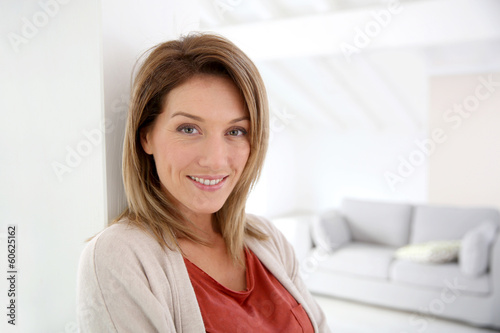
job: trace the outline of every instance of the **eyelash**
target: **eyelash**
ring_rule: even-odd
[[[229,129],[228,133],[235,131],[237,131],[241,132],[241,135],[234,135],[237,136],[243,136],[247,135],[247,131],[243,128],[234,128],[230,130]]]
[[[196,133],[186,133],[185,130],[187,129],[191,129],[194,131],[198,131],[198,132],[200,131],[196,129],[196,126],[187,124],[188,125],[182,125],[177,128],[177,131],[187,135],[193,135]],[[234,137],[239,136],[244,136],[248,134],[248,133],[244,128],[240,128],[239,127],[231,129],[227,132],[227,134],[234,131],[238,131],[242,133],[239,135],[229,135]]]

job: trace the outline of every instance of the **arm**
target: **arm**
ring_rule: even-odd
[[[318,327],[318,332],[322,333],[326,333],[331,332],[328,325],[327,320],[323,311],[320,307],[307,288],[300,275],[296,268],[293,277],[292,275],[292,280],[294,284],[302,295],[310,310],[314,317]],[[293,266],[298,267],[298,262]]]
[[[77,285],[77,315],[79,331],[83,333],[88,332],[118,332],[114,324],[108,311],[94,267],[94,248],[96,242],[88,244],[82,253],[79,263]]]
[[[318,327],[318,332],[323,333],[330,332],[325,314],[311,294],[307,288],[301,276],[300,271],[300,266],[299,262],[296,257],[294,250],[290,243],[283,237],[284,246],[288,248],[286,251],[288,259],[290,262],[291,271],[289,276],[299,292],[300,292],[311,313],[315,320]]]
[[[297,300],[301,303],[311,319],[317,326],[320,333],[330,332],[325,315],[305,285],[300,275],[300,266],[292,246],[283,235],[271,222],[258,218],[262,226],[270,237],[269,242],[265,242],[270,246],[269,252],[274,254],[276,262],[276,266],[269,262],[269,269],[280,281]],[[283,267],[285,271],[284,273],[275,267]],[[293,286],[287,287],[289,278]],[[281,279],[285,273],[287,278]],[[294,295],[295,292],[299,295]]]
[[[152,292],[145,269],[144,264],[140,259],[143,255],[137,249],[138,244],[121,234],[106,230],[88,243],[81,255],[78,276],[77,314],[81,332],[176,332],[172,317],[171,312],[166,310]],[[141,251],[152,252],[147,247]]]

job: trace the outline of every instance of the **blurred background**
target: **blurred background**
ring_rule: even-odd
[[[47,0],[32,1],[4,0],[0,1],[0,108],[2,115],[0,126],[1,153],[0,158],[0,264],[2,276],[7,274],[7,225],[17,225],[18,313],[17,326],[8,325],[2,311],[1,332],[76,332],[75,295],[78,259],[87,238],[98,232],[125,207],[121,173],[121,149],[133,67],[140,54],[155,44],[194,31],[212,31],[228,37],[253,59],[266,82],[271,108],[271,144],[262,177],[252,194],[247,211],[270,217],[319,212],[335,207],[346,197],[443,204],[500,206],[500,2],[492,0],[425,0],[403,1],[355,0],[191,0],[187,1]],[[7,280],[0,278],[0,304],[7,304]]]

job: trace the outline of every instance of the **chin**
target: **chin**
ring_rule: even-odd
[[[224,205],[218,205],[209,207],[201,208],[200,210],[199,205],[197,209],[190,209],[193,213],[201,215],[212,214],[213,214],[219,211],[223,206]]]

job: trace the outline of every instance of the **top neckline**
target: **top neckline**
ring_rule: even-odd
[[[245,271],[246,281],[246,289],[239,291],[228,288],[223,285],[216,280],[202,269],[185,257],[183,257],[186,266],[189,266],[193,268],[191,271],[188,267],[188,272],[191,278],[191,274],[196,274],[198,278],[202,277],[215,288],[227,294],[240,298],[242,297],[245,298],[252,292],[254,288],[253,270],[252,263],[253,265],[254,256],[252,252],[251,252],[246,246],[244,250],[245,256],[245,261],[246,267]]]

